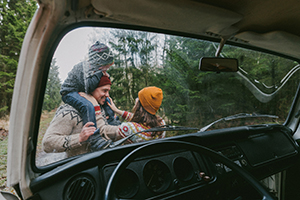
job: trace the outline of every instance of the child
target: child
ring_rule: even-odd
[[[83,124],[84,125],[88,122],[93,122],[96,129],[97,129],[95,114],[95,109],[91,102],[82,97],[77,93],[84,92],[90,94],[96,89],[100,80],[102,76],[109,76],[106,71],[108,70],[110,66],[114,64],[114,58],[112,53],[108,47],[105,44],[97,42],[90,47],[88,55],[88,60],[83,61],[73,67],[73,68],[68,74],[68,76],[64,82],[61,87],[60,93],[62,97],[63,102],[68,104],[78,110],[81,116]],[[112,118],[114,115],[113,111],[106,105],[107,114],[110,114],[109,118]]]

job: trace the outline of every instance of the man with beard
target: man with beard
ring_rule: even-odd
[[[84,126],[78,111],[67,103],[59,107],[45,134],[42,142],[43,146],[43,150],[47,153],[66,152],[67,156],[68,157],[106,148],[112,141],[116,141],[122,137],[118,135],[119,126],[113,126],[108,124],[103,106],[107,97],[109,97],[109,92],[111,88],[111,81],[107,76],[103,76],[100,81],[96,89],[91,93],[93,106],[94,104],[96,121],[98,129],[96,130],[93,122],[87,122]]]

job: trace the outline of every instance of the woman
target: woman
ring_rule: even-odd
[[[156,87],[146,87],[139,91],[137,99],[133,108],[133,113],[128,112],[120,110],[116,107],[111,98],[110,97],[111,104],[108,103],[112,110],[123,118],[127,121],[122,123],[119,129],[119,136],[125,137],[144,130],[163,125],[165,125],[165,121],[161,117],[156,115],[156,111],[157,112],[162,102],[163,97],[163,93],[161,89]],[[164,138],[165,136],[165,132],[142,132],[131,137],[128,141],[130,143],[145,141],[153,139]]]

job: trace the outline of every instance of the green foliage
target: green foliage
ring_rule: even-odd
[[[121,109],[127,110],[131,110],[134,103],[135,99],[138,95],[138,91],[147,86],[154,85],[154,79],[155,73],[152,68],[156,63],[155,62],[157,59],[157,53],[155,55],[156,43],[154,43],[155,37],[149,33],[138,32],[134,31],[125,31],[115,30],[110,33],[117,39],[115,42],[110,42],[111,48],[117,52],[115,56],[115,67],[110,67],[109,73],[112,74],[112,79],[113,85],[110,94],[113,98],[117,106],[118,105],[122,105]]]
[[[279,93],[270,102],[266,103],[260,102],[241,81],[240,73],[246,76],[262,93],[271,94],[283,85],[283,79],[287,72],[293,68],[296,64],[292,61],[278,57],[234,47],[226,46],[223,50],[222,56],[238,58],[240,69],[239,73],[228,73],[217,74],[209,72],[199,72],[199,58],[207,56],[213,57],[216,50],[217,44],[192,39],[173,36],[167,36],[158,38],[151,34],[133,31],[128,31],[116,30],[111,34],[117,39],[110,43],[113,49],[117,52],[115,66],[110,68],[109,72],[112,76],[113,84],[110,94],[117,105],[121,105],[120,109],[129,110],[132,108],[135,99],[139,90],[147,86],[156,86],[162,88],[164,95],[160,113],[169,124],[176,124],[201,127],[221,117],[238,113],[265,113],[277,115],[284,120],[287,115],[292,101],[289,97],[293,96],[299,83],[299,73],[293,76]],[[163,51],[158,57],[157,50],[159,45]],[[286,88],[292,87],[292,91]]]
[[[285,117],[291,104],[291,99],[299,82],[299,75],[292,77],[277,96],[267,104],[258,101],[241,81],[241,77],[237,74],[227,73],[218,74],[199,71],[199,58],[207,56],[214,56],[218,44],[182,37],[158,35],[144,32],[113,29],[109,34],[111,38],[108,42],[115,54],[115,65],[109,69],[113,84],[110,93],[116,104],[125,110],[131,110],[135,99],[138,95],[138,91],[147,86],[156,86],[163,89],[164,96],[161,113],[169,123],[175,124],[203,126],[208,122],[224,115],[241,112],[256,112],[274,114]],[[34,1],[1,1],[0,54],[0,94],[2,98],[0,102],[0,117],[8,112],[10,104],[19,53],[26,29],[36,7]],[[229,46],[225,46],[221,56],[237,58],[241,69],[239,73],[245,76],[263,93],[271,94],[283,85],[283,80],[287,72],[297,65],[291,61],[257,52],[239,49]],[[58,68],[53,60],[50,69],[43,107],[43,110],[52,110],[60,104],[61,98],[59,94],[60,84],[58,77]]]
[[[28,26],[34,13],[37,8],[36,2],[33,0],[16,1],[16,0],[4,0],[0,2],[0,96],[2,97],[0,100],[0,118],[8,114],[10,109],[11,102],[14,84],[14,81],[18,63],[19,56],[24,36]]]
[[[61,87],[61,82],[58,75],[59,75],[58,66],[56,65],[56,61],[54,58],[51,63],[50,69],[49,71],[48,80],[44,97],[43,110],[44,111],[45,110],[50,111],[56,108],[60,105],[61,101],[61,96],[59,92]]]

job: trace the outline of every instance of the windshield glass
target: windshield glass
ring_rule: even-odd
[[[239,126],[275,123],[283,124],[287,117],[299,83],[299,66],[297,62],[276,56],[226,45],[223,49],[220,56],[226,58],[234,58],[238,59],[239,68],[238,72],[217,73],[213,72],[203,72],[199,70],[199,60],[203,57],[214,57],[219,44],[196,39],[146,32],[106,28],[80,28],[68,33],[60,43],[56,50],[51,64],[44,98],[42,114],[40,124],[36,161],[37,166],[45,165],[67,157],[89,152],[87,149],[71,154],[65,153],[76,148],[83,144],[71,137],[82,129],[76,129],[74,124],[66,124],[64,116],[70,116],[70,120],[76,120],[76,126],[82,122],[80,113],[64,106],[61,90],[63,84],[71,74],[71,70],[79,63],[85,63],[91,59],[91,46],[97,41],[106,45],[111,51],[114,57],[114,64],[107,69],[112,84],[109,94],[116,107],[120,110],[131,112],[142,89],[151,85],[161,89],[163,94],[161,106],[156,109],[156,115],[161,117],[167,125],[195,127],[200,129],[222,118],[239,114],[238,117],[232,117],[228,120],[221,120],[209,127],[204,131]],[[43,140],[47,131],[53,127],[60,126],[52,135],[61,136],[56,138],[48,137],[50,146],[61,143],[62,148],[46,148]],[[186,134],[197,131],[172,131],[160,132],[159,137],[170,137],[180,134]],[[115,119],[121,123],[126,121],[122,116],[115,113]],[[59,123],[54,120],[56,116],[61,116]],[[72,80],[77,81],[75,75]],[[105,59],[97,57],[96,60]]]

